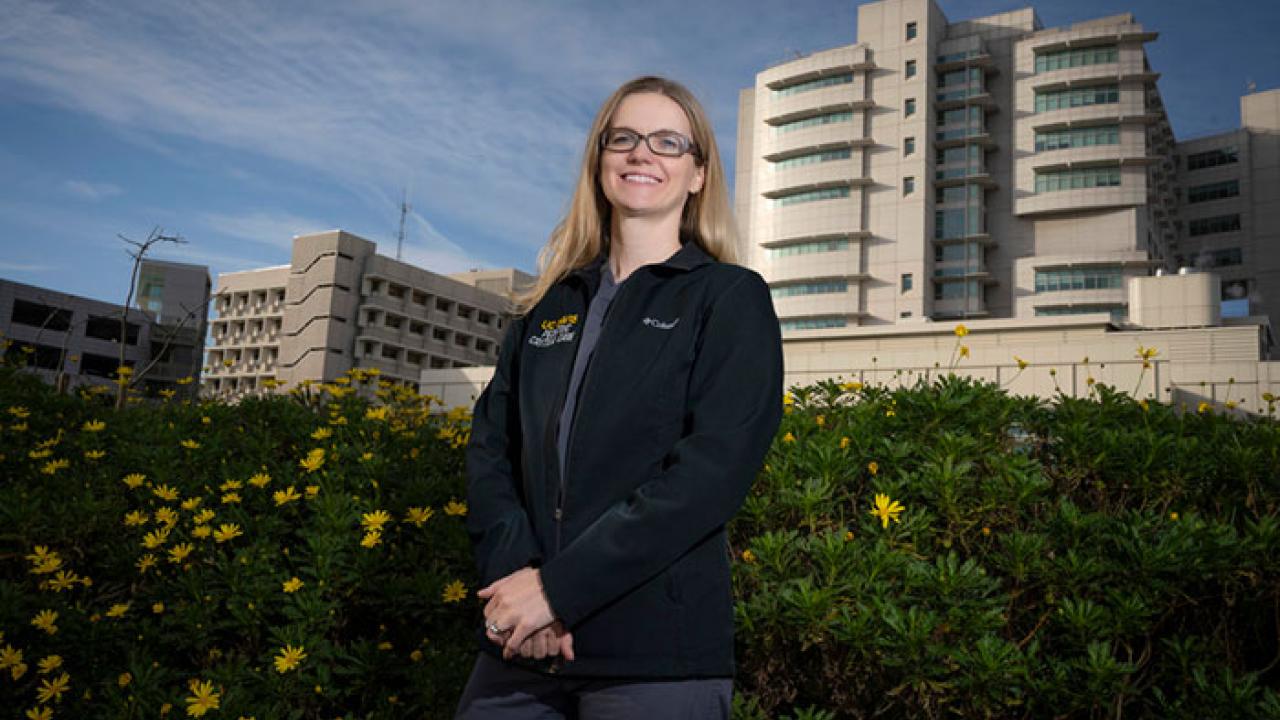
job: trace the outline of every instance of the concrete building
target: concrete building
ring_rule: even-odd
[[[514,270],[464,273],[462,280],[439,275],[376,253],[376,244],[341,230],[295,237],[290,264],[219,275],[205,383],[207,394],[228,399],[261,390],[275,383],[291,388],[304,380],[331,381],[353,367],[378,368],[384,379],[418,388],[422,370],[492,365],[511,310],[510,290],[531,278]]]
[[[1175,264],[1213,271],[1221,276],[1220,298],[1225,316],[1259,315],[1268,317],[1273,328],[1280,328],[1280,215],[1280,89],[1244,95],[1241,100],[1241,127],[1237,130],[1177,142],[1175,192],[1179,199],[1178,240],[1175,252]]]
[[[69,387],[84,385],[114,385],[121,340],[121,305],[0,279],[0,328],[9,342],[5,355],[24,363],[48,382]],[[124,336],[126,366],[133,368],[140,390],[153,397],[162,389],[172,389],[180,396],[193,395],[199,384],[206,313],[211,283],[207,267],[162,261],[144,260],[141,264],[135,296],[138,308],[129,308]]]
[[[931,320],[1044,317],[1103,311],[1120,321],[1127,316],[1126,281],[1164,267],[1174,271],[1171,249],[1177,241],[1174,138],[1143,46],[1156,37],[1127,13],[1048,30],[1029,8],[952,24],[932,0],[885,0],[858,6],[856,44],[820,52],[766,69],[741,96],[736,208],[751,262],[771,283],[786,339],[840,335],[846,328]]]

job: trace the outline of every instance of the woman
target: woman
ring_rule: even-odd
[[[781,419],[782,365],[779,328],[767,286],[757,273],[735,265],[724,173],[706,114],[687,89],[669,80],[645,76],[625,84],[606,101],[592,125],[571,207],[540,256],[541,276],[519,304],[524,312],[508,328],[493,379],[477,401],[467,454],[469,518],[485,603],[480,655],[458,708],[460,718],[728,718],[732,691],[733,615],[725,524],[741,505]]]

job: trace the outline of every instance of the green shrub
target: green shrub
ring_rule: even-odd
[[[910,387],[827,382],[792,390],[777,441],[731,533],[739,645],[735,718],[832,720],[839,718],[1280,717],[1277,680],[1280,537],[1280,425],[1135,401],[1109,387],[1096,386],[1092,398],[1043,401],[1010,396],[993,385],[947,376]],[[462,523],[464,411],[431,414],[431,401],[356,370],[343,381],[238,403],[132,403],[120,412],[92,392],[61,396],[13,367],[0,369],[0,699],[20,716],[47,707],[63,718],[171,717],[346,718],[449,717],[470,668],[479,610],[470,550]],[[352,388],[378,394],[372,406]]]

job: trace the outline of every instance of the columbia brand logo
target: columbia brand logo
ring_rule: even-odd
[[[669,322],[664,322],[652,317],[645,317],[642,321],[643,324],[658,329],[665,330],[669,330],[675,327],[681,318],[677,317]]]

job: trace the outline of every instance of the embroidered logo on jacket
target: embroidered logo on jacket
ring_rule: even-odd
[[[669,330],[675,327],[681,318],[678,317],[668,322],[664,322],[652,317],[646,317],[641,321],[644,325],[663,330]]]
[[[546,320],[541,323],[540,327],[542,331],[539,335],[529,336],[528,341],[533,346],[543,348],[562,342],[571,342],[575,336],[574,329],[578,320],[578,314],[568,314],[554,320]]]

